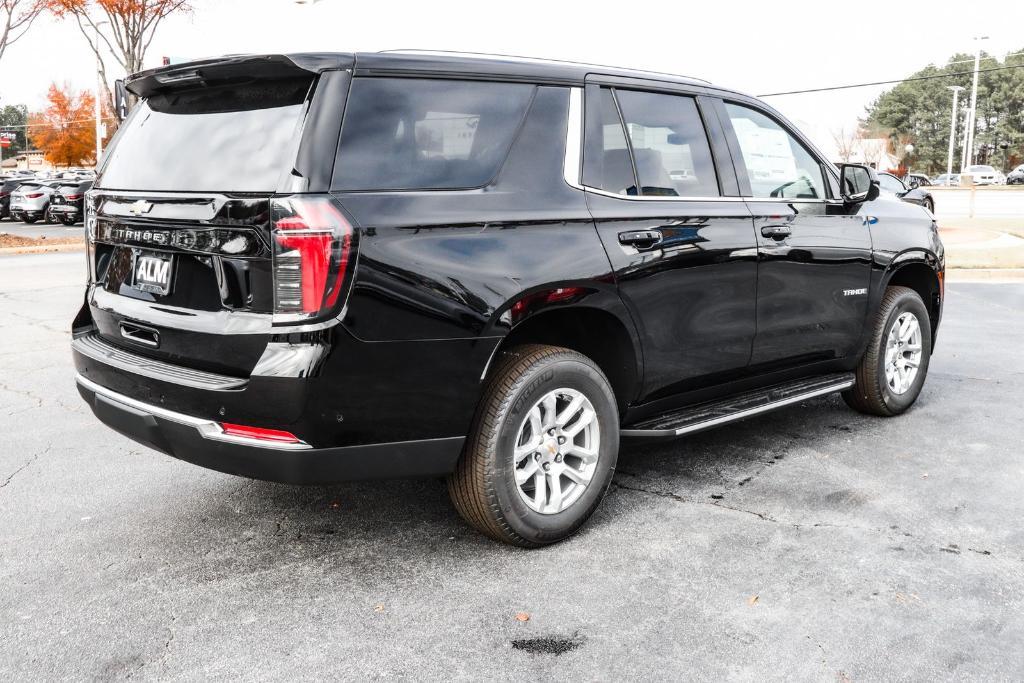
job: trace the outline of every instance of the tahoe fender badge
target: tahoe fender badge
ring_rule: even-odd
[[[848,296],[863,295],[867,293],[867,288],[859,288],[855,289],[843,289],[843,296]]]

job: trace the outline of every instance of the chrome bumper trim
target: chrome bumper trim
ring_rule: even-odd
[[[308,443],[301,441],[297,443],[276,443],[263,440],[226,434],[217,422],[180,413],[134,399],[102,386],[86,378],[80,374],[76,374],[76,383],[112,402],[173,422],[195,428],[204,439],[266,449],[287,451],[306,450],[312,448]]]

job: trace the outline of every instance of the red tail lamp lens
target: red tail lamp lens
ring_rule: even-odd
[[[227,435],[260,440],[278,443],[300,443],[299,439],[291,433],[286,431],[247,426],[229,423],[220,423],[223,433]]]
[[[39,198],[43,196],[43,193],[33,193],[25,195],[27,199],[34,199]]]
[[[273,209],[274,241],[275,313],[310,317],[329,312],[339,300],[350,265],[353,233],[353,228],[329,197],[305,196],[276,200]]]

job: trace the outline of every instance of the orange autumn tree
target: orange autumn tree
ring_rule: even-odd
[[[47,95],[49,106],[42,112],[29,116],[29,139],[32,145],[44,152],[45,158],[56,166],[72,166],[94,161],[96,144],[93,95],[87,91],[75,94],[67,84],[62,88],[52,82]]]
[[[73,18],[98,61],[104,92],[104,99],[113,107],[112,95],[108,83],[106,61],[111,55],[124,74],[131,74],[143,70],[146,52],[162,20],[173,14],[192,11],[188,0],[43,0],[50,11],[59,18]]]

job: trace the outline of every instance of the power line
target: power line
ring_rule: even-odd
[[[866,87],[882,85],[898,84],[904,82],[929,80],[947,78],[964,75],[972,75],[974,71],[967,71],[906,78],[893,80],[835,86],[801,90],[771,93],[758,95],[758,97],[764,97],[811,93]],[[979,69],[979,73],[998,71],[1012,69],[1024,68],[1024,65],[1010,65],[983,69]]]
[[[16,125],[0,124],[0,129],[6,130],[12,128],[24,129],[36,127],[49,127],[57,125],[65,125],[83,123],[95,123],[96,118],[89,118],[87,119],[73,120],[53,122],[49,122],[32,124],[22,124]],[[102,117],[101,120],[106,121],[117,120],[113,115],[108,117]]]
[[[969,59],[952,61],[946,63],[944,66],[948,66],[954,64],[972,63],[975,61],[973,57]],[[999,55],[989,55],[981,57],[981,61],[990,60],[999,60]],[[1024,55],[1024,51],[1020,52],[1003,54],[1004,59],[1011,57]]]

